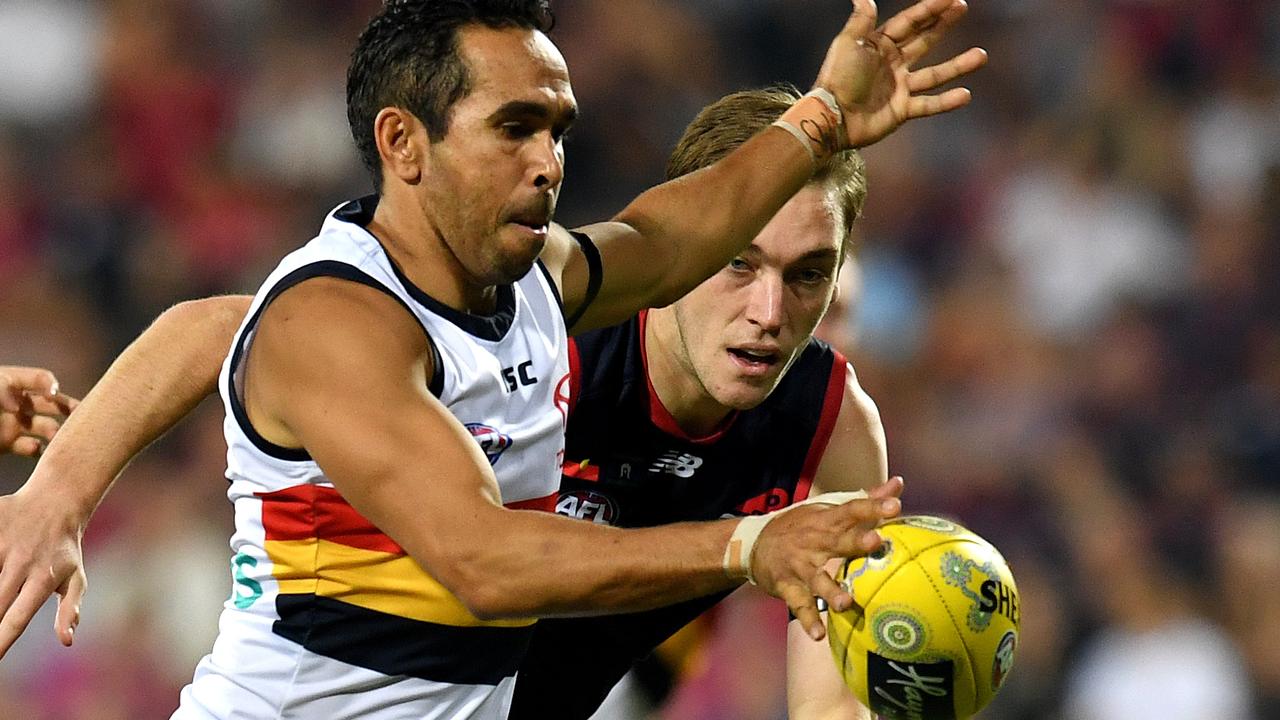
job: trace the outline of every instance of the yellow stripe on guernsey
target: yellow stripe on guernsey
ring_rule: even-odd
[[[534,619],[510,619],[483,621],[472,615],[462,603],[409,556],[362,549],[311,537],[305,540],[274,540],[265,543],[265,549],[274,565],[273,574],[278,580],[280,594],[313,594],[376,611],[410,619],[455,626],[523,627],[534,623]]]

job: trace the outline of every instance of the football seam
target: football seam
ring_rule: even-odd
[[[927,579],[944,608],[947,615],[957,632],[970,663],[970,673],[973,689],[973,696],[975,705],[979,700],[978,681],[979,668],[968,642],[967,637],[956,619],[945,597],[930,573],[926,572],[922,574]],[[918,562],[917,557],[911,560]],[[970,542],[966,539],[961,542]]]

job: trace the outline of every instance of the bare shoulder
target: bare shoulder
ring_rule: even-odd
[[[293,370],[322,375],[331,370],[355,366],[367,369],[418,359],[429,355],[429,342],[421,327],[405,307],[384,291],[358,283],[331,277],[317,277],[308,279],[284,291],[267,306],[257,324],[254,354],[265,353]]]
[[[829,442],[816,473],[813,493],[868,489],[888,480],[886,442],[878,408],[860,384],[852,365],[846,364],[845,384],[841,396],[841,404]]]

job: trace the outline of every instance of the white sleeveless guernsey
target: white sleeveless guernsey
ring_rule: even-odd
[[[220,388],[226,411],[229,496],[234,505],[236,530],[232,540],[233,594],[225,605],[214,650],[201,661],[173,718],[363,720],[471,718],[484,720],[506,718],[517,669],[532,630],[533,620],[480,621],[389,538],[351,508],[305,451],[272,445],[251,428],[243,407],[240,366],[262,311],[275,296],[309,277],[328,276],[363,283],[392,295],[421,323],[438,353],[431,390],[469,430],[489,458],[506,506],[552,510],[564,445],[564,421],[569,389],[565,326],[557,292],[540,263],[515,284],[499,288],[497,312],[490,316],[470,316],[436,302],[407,280],[366,227],[378,200],[374,196],[342,205],[327,218],[318,236],[282,261],[258,292],[221,371]]]

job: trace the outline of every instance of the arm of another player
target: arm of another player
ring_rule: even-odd
[[[0,500],[0,658],[4,655],[45,600],[56,591],[61,597],[54,630],[63,645],[71,645],[86,584],[80,542],[86,524],[115,479],[133,457],[182,418],[215,389],[219,367],[250,301],[248,297],[221,297],[182,303],[168,310],[115,361],[49,445],[29,480],[19,491]]]
[[[813,494],[832,491],[869,490],[886,482],[888,476],[885,435],[878,411],[873,401],[861,387],[851,366],[847,366],[846,386],[836,424],[814,481]],[[870,720],[870,713],[845,685],[835,665],[828,642],[813,640],[796,621],[789,623],[787,647],[787,677],[789,716],[794,720]]]
[[[589,301],[572,329],[574,333],[623,321],[642,308],[668,305],[717,271],[742,250],[778,210],[813,175],[816,160],[842,148],[866,146],[886,136],[909,120],[955,110],[970,100],[969,90],[956,87],[937,95],[923,94],[985,65],[986,52],[976,47],[937,65],[912,71],[911,67],[965,14],[963,0],[921,0],[875,30],[876,10],[871,0],[854,0],[855,12],[831,45],[814,87],[829,90],[841,110],[839,117],[816,99],[804,99],[782,118],[792,120],[798,135],[809,135],[809,144],[778,126],[770,126],[713,165],[645,191],[610,221],[580,228],[598,246],[603,274],[596,296],[589,298],[590,263],[561,230],[543,257],[553,273],[559,273],[564,304],[571,314]],[[790,116],[805,105],[814,117]]]
[[[264,312],[246,361],[253,370],[245,391],[247,412],[256,430],[271,442],[287,447],[305,447],[345,499],[481,618],[544,616],[626,611],[656,607],[733,586],[739,581],[726,575],[724,557],[736,520],[625,530],[567,519],[552,513],[505,509],[490,464],[464,426],[427,390],[433,369],[428,341],[417,322],[392,299],[374,288],[331,278],[315,278],[284,291]],[[763,549],[752,566],[760,583],[800,612],[811,606],[814,593],[844,604],[849,599],[821,569],[826,559],[868,552],[880,539],[870,528],[898,511],[897,499],[878,497],[833,508],[804,508],[779,517],[764,529],[756,546]],[[815,609],[810,627],[821,633]]]

